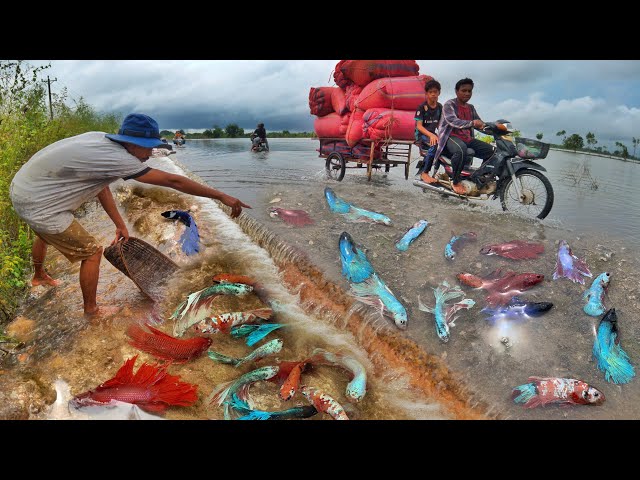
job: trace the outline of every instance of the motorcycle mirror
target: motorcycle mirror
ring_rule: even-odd
[[[505,124],[497,123],[496,124],[498,130],[502,131],[507,132],[508,130],[507,126]]]

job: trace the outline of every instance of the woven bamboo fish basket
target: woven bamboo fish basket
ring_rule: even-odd
[[[104,256],[111,264],[131,279],[142,292],[154,301],[160,300],[164,283],[180,268],[172,260],[143,240],[130,236],[128,241],[120,241],[104,249]]]

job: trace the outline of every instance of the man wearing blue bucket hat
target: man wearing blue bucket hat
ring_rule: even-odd
[[[96,297],[100,263],[103,249],[75,218],[73,212],[84,203],[96,197],[117,228],[114,243],[121,238],[129,239],[128,230],[116,206],[109,185],[121,178],[125,180],[132,179],[149,184],[172,188],[181,192],[217,200],[231,208],[231,217],[239,216],[243,208],[252,208],[238,199],[185,177],[145,166],[144,162],[151,156],[153,148],[167,148],[160,136],[157,122],[149,116],[139,113],[133,113],[126,116],[117,134],[106,134],[102,132],[89,132],[57,141],[37,152],[23,165],[13,178],[10,189],[10,197],[17,213],[37,234],[32,251],[34,270],[32,285],[57,285],[58,281],[51,278],[43,268],[47,245],[52,245],[72,262],[80,261],[80,280],[85,314],[89,316],[99,314]]]

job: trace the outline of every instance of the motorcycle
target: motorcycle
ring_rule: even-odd
[[[256,152],[269,151],[269,147],[268,143],[266,139],[260,139],[260,141],[256,143],[254,140],[256,137],[253,133],[250,138],[252,142],[251,150],[252,152]]]
[[[501,119],[495,122],[486,122],[482,133],[493,136],[496,148],[494,154],[477,168],[472,166],[474,149],[467,149],[466,163],[461,174],[461,181],[467,192],[462,196],[452,191],[452,168],[450,159],[443,154],[435,163],[444,166],[445,174],[436,174],[437,184],[430,184],[418,179],[412,183],[425,191],[429,190],[448,195],[475,200],[500,199],[502,210],[517,212],[543,219],[550,213],[554,200],[554,193],[551,183],[542,172],[547,170],[534,161],[546,158],[550,144],[522,137],[512,137],[514,130],[509,121]],[[424,148],[420,145],[420,155],[424,156],[428,147]]]

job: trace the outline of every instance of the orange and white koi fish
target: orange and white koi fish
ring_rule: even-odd
[[[332,397],[321,389],[320,389],[304,385],[300,387],[300,391],[315,408],[320,412],[329,414],[334,420],[349,420],[349,419],[343,407]]]

